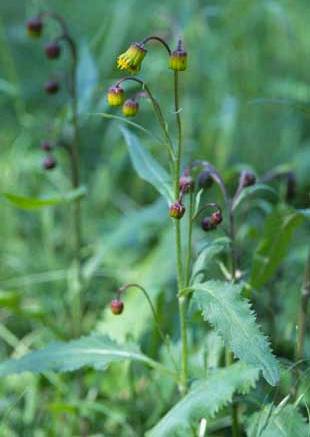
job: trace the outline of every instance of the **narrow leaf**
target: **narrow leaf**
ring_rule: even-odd
[[[258,376],[258,370],[250,367],[242,363],[235,363],[229,367],[215,370],[208,375],[207,380],[200,380],[195,382],[192,386],[188,394],[179,402],[162,418],[158,424],[147,433],[147,437],[180,436],[184,436],[192,435],[191,431],[193,427],[198,430],[200,418],[209,418],[213,416],[224,406],[232,401],[232,397],[235,392],[246,393],[253,387]]]
[[[140,143],[139,139],[127,129],[121,126],[121,130],[127,145],[134,168],[140,177],[154,186],[167,201],[169,205],[173,200],[173,193],[170,178],[166,171],[151,155]]]
[[[52,197],[41,198],[37,198],[22,196],[7,192],[2,194],[11,204],[22,209],[38,209],[44,207],[50,206],[54,206],[59,204],[68,202],[84,197],[86,194],[86,188],[82,186],[78,188],[60,196]]]
[[[259,183],[258,183],[254,185],[243,189],[238,197],[234,200],[233,205],[233,210],[234,210],[246,199],[250,196],[259,192],[267,192],[272,193],[276,197],[276,193],[274,189],[265,184]]]
[[[137,346],[131,344],[125,345],[120,345],[105,336],[94,334],[93,335],[68,342],[69,343],[57,343],[51,344],[44,349],[28,353],[19,359],[10,359],[0,364],[0,376],[23,372],[42,373],[40,372],[54,371],[63,372],[76,370],[84,366],[89,366],[98,369],[105,369],[110,363],[125,360],[132,360],[141,361],[152,366],[153,362],[149,358],[141,353]]]
[[[255,313],[250,307],[248,300],[241,297],[242,285],[227,283],[219,281],[209,281],[201,284],[194,284],[193,287],[195,291],[194,296],[196,301],[202,312],[204,319],[210,322],[224,341],[227,346],[230,347],[236,356],[248,364],[261,369],[265,378],[269,384],[275,385],[279,378],[279,372],[277,362],[270,350],[269,345],[267,340],[261,332],[255,320]]]

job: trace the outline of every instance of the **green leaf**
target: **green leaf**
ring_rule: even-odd
[[[93,56],[88,46],[84,40],[81,46],[79,52],[79,61],[77,69],[77,79],[78,101],[78,109],[79,113],[87,112],[90,108],[93,95],[98,85],[98,79],[99,75],[97,66]]]
[[[279,209],[270,214],[266,221],[262,234],[261,240],[254,254],[254,259],[253,259],[250,283],[254,288],[258,288],[264,285],[273,275],[288,251],[290,242],[293,236],[295,229],[302,223],[304,219],[303,215],[298,212]]]
[[[275,407],[271,404],[265,406],[261,412],[253,414],[247,421],[247,437],[309,437],[310,428],[306,421],[295,406],[291,405],[279,406]]]
[[[193,289],[195,290],[194,297],[203,314],[204,319],[210,322],[214,327],[219,335],[223,338],[225,345],[231,348],[236,356],[248,364],[261,369],[265,378],[269,384],[275,385],[279,378],[279,373],[277,361],[271,352],[267,340],[261,332],[255,320],[255,313],[250,307],[248,300],[241,297],[242,286],[238,284],[233,284],[220,281],[210,281],[200,284],[194,284]]]
[[[229,367],[215,370],[209,374],[206,380],[200,380],[193,383],[188,394],[179,402],[162,418],[158,424],[147,433],[147,437],[160,437],[167,436],[171,437],[178,436],[189,436],[193,427],[198,430],[199,426],[199,422],[201,418],[209,418],[213,416],[224,406],[232,401],[232,397],[235,392],[244,393],[248,392],[254,385],[258,377],[258,370],[245,365],[244,363],[235,363]]]
[[[65,194],[55,197],[37,198],[22,196],[7,192],[2,194],[10,203],[19,208],[28,210],[33,209],[38,209],[43,207],[52,206],[58,205],[62,203],[66,203],[84,197],[86,194],[86,187],[82,186]]]
[[[276,191],[272,188],[267,185],[260,183],[258,183],[254,185],[243,189],[238,197],[234,200],[233,205],[233,210],[235,210],[244,200],[250,196],[259,192],[267,192],[272,193],[275,197],[276,195]]]
[[[97,334],[92,335],[68,342],[69,343],[58,343],[50,344],[44,349],[28,353],[19,359],[10,359],[0,364],[0,376],[24,372],[40,373],[50,371],[64,372],[76,370],[84,366],[90,366],[96,369],[105,369],[110,363],[127,360],[134,360],[143,362],[154,367],[156,362],[141,353],[137,346],[131,344],[125,345],[120,345],[105,336]]]
[[[198,256],[193,265],[192,272],[191,283],[197,282],[201,282],[203,276],[203,272],[206,270],[208,263],[214,260],[215,256],[221,252],[229,243],[229,239],[226,237],[222,237],[207,243],[200,252]]]
[[[160,165],[140,143],[139,139],[127,129],[121,126],[121,130],[127,145],[132,162],[135,169],[139,176],[144,180],[152,184],[167,201],[169,205],[173,200],[172,184],[169,176],[165,169]]]

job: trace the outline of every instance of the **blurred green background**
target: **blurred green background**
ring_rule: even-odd
[[[78,81],[80,106],[82,180],[89,192],[83,206],[83,224],[85,269],[88,281],[85,296],[86,311],[81,330],[85,333],[98,329],[116,338],[139,337],[152,356],[157,354],[158,339],[148,325],[148,308],[134,292],[128,297],[127,310],[121,321],[113,319],[104,309],[115,288],[126,281],[138,280],[150,289],[159,307],[170,304],[171,312],[162,311],[163,323],[176,333],[178,328],[173,315],[173,293],[164,296],[163,290],[174,281],[174,262],[165,204],[158,200],[156,191],[138,178],[133,169],[117,123],[93,114],[108,111],[105,96],[106,89],[122,74],[116,68],[115,59],[130,43],[151,34],[163,36],[173,46],[181,34],[189,56],[189,68],[182,76],[182,112],[185,140],[185,164],[192,159],[207,159],[221,171],[232,188],[236,185],[236,172],[245,165],[261,175],[277,165],[295,172],[298,187],[294,205],[301,208],[307,207],[309,189],[310,101],[309,69],[310,11],[308,0],[216,0],[212,1],[74,0],[44,1],[2,0],[0,4],[0,161],[1,192],[37,197],[64,193],[70,189],[67,157],[62,149],[55,151],[59,166],[52,172],[44,172],[41,165],[43,154],[39,146],[42,139],[63,140],[71,134],[68,119],[68,94],[66,90],[67,51],[58,61],[50,62],[43,56],[42,39],[32,40],[26,36],[25,21],[41,10],[53,10],[63,15],[79,47]],[[70,250],[72,225],[68,207],[59,206],[32,212],[17,209],[1,198],[0,211],[0,356],[19,355],[29,349],[41,347],[51,341],[71,338],[70,317],[74,289]],[[156,387],[147,396],[130,403],[130,390],[139,390],[128,386],[127,368],[115,367],[106,378],[95,372],[84,373],[86,387],[80,387],[78,378],[55,375],[10,377],[0,382],[2,395],[0,401],[1,435],[11,436],[80,435],[132,435],[146,423],[151,426],[162,413],[160,406],[147,421],[143,414],[153,408],[152,397],[157,396]],[[288,343],[294,334],[296,297],[299,290],[307,247],[306,232],[302,231],[296,237],[286,260],[287,270],[271,290],[287,298],[287,305],[279,317],[278,334]],[[173,122],[172,81],[163,49],[151,43],[141,74],[160,101],[169,122]],[[241,222],[240,239],[248,238],[247,250],[256,246],[259,236],[258,218],[254,218],[248,227]],[[150,103],[143,101],[137,122],[156,132],[158,128],[153,119]],[[49,77],[58,77],[62,83],[62,92],[52,98],[45,95],[41,87]],[[143,143],[165,164],[165,155],[148,137],[142,135]],[[43,41],[48,42],[58,29],[50,23],[44,32]],[[142,315],[137,319],[134,309],[138,304]],[[213,188],[209,197],[215,198],[218,192]],[[76,419],[77,414],[85,419],[82,423]],[[197,240],[203,236],[197,227]]]

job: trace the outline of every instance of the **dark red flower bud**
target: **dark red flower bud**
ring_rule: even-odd
[[[171,205],[169,209],[169,216],[175,219],[181,219],[183,216],[185,212],[185,208],[181,202],[177,201]]]
[[[41,36],[43,27],[43,23],[40,17],[34,17],[30,19],[26,23],[28,35],[32,37],[37,38]]]
[[[256,177],[253,172],[247,171],[243,171],[240,176],[240,184],[243,188],[254,185],[256,182]]]
[[[215,229],[216,228],[216,224],[213,223],[210,217],[206,217],[202,220],[201,225],[202,229],[207,232]]]
[[[110,308],[111,310],[114,315],[120,315],[123,311],[124,307],[124,303],[121,300],[117,299],[113,299],[110,304]]]
[[[55,158],[51,155],[49,155],[44,159],[43,164],[43,168],[46,170],[51,170],[55,168],[57,164],[57,162]]]
[[[180,190],[182,193],[186,193],[193,192],[194,190],[194,181],[192,177],[188,175],[182,175],[179,180],[179,184]]]
[[[61,51],[61,47],[59,43],[57,42],[51,42],[46,45],[44,49],[45,51],[45,53],[48,59],[55,59],[59,58]]]
[[[48,152],[52,150],[53,148],[53,146],[49,141],[45,140],[43,141],[42,141],[40,146],[42,150]]]
[[[56,94],[59,90],[60,86],[58,81],[54,80],[49,80],[49,81],[45,83],[44,88],[45,92],[49,94]]]
[[[207,189],[211,187],[213,183],[213,179],[211,176],[210,172],[207,170],[205,170],[198,175],[198,185],[200,189]]]
[[[212,214],[210,218],[212,224],[214,224],[216,226],[221,223],[223,219],[222,214],[220,210],[218,210],[213,213]]]

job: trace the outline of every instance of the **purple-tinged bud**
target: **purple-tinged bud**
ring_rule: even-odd
[[[136,100],[132,99],[127,99],[124,103],[122,107],[122,111],[124,116],[128,117],[132,117],[136,115],[139,109],[139,104]]]
[[[185,194],[186,193],[193,192],[195,187],[195,186],[193,178],[189,175],[182,175],[179,180],[179,183],[180,191]]]
[[[40,17],[32,17],[32,18],[28,20],[26,25],[27,27],[27,32],[29,36],[34,38],[38,38],[41,36],[43,27],[43,23]]]
[[[287,179],[286,196],[286,200],[289,201],[293,200],[296,194],[296,178],[294,173],[293,172],[289,172],[287,175]]]
[[[187,66],[187,53],[184,49],[182,43],[182,41],[179,41],[177,49],[172,52],[170,56],[169,65],[170,69],[171,69],[175,71],[182,71],[186,70]]]
[[[118,85],[114,86],[111,86],[108,91],[107,95],[107,99],[109,106],[121,106],[124,102],[124,90]]]
[[[119,315],[123,312],[124,308],[124,304],[121,300],[117,299],[113,299],[110,304],[110,308],[113,314],[115,315]]]
[[[55,158],[51,155],[49,155],[44,159],[43,164],[43,168],[46,170],[51,170],[55,168],[57,164],[57,162]]]
[[[202,229],[206,232],[216,229],[216,224],[213,223],[210,217],[206,217],[202,220],[201,225]]]
[[[222,214],[220,210],[217,210],[211,214],[210,220],[212,224],[216,226],[220,224],[221,223],[223,219]]]
[[[44,84],[44,89],[47,94],[55,94],[59,91],[60,87],[59,82],[55,80],[50,80]]]
[[[185,212],[185,208],[181,202],[180,201],[175,201],[170,207],[169,209],[169,213],[170,217],[178,220],[182,218]]]
[[[55,41],[47,44],[44,49],[45,51],[45,53],[48,59],[55,59],[59,58],[61,51],[61,47],[59,43]]]
[[[256,182],[256,178],[255,174],[249,171],[243,171],[240,176],[240,183],[239,181],[240,186],[244,188],[247,187],[254,185]]]
[[[40,146],[43,151],[50,152],[53,148],[53,146],[49,141],[45,140],[43,141],[42,141]]]
[[[198,185],[200,189],[207,189],[211,187],[213,183],[213,179],[209,171],[207,170],[205,170],[198,175]]]

